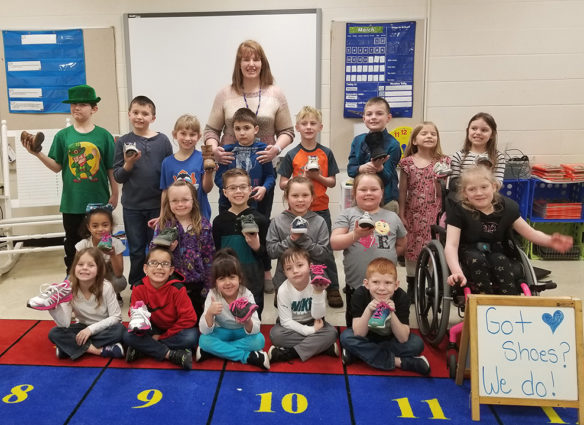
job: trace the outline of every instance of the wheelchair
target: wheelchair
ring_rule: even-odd
[[[468,283],[464,288],[450,286],[447,281],[450,272],[445,258],[444,249],[446,238],[446,229],[438,224],[431,226],[432,240],[423,248],[418,257],[416,265],[414,298],[415,310],[420,333],[425,341],[435,347],[441,345],[446,334],[450,334],[447,352],[447,364],[451,378],[455,378],[456,370],[458,346],[457,346],[463,323],[458,323],[449,329],[451,307],[457,308],[460,319],[464,317],[465,300],[470,291]],[[524,251],[519,247],[513,235],[509,235],[505,251],[512,261],[516,282],[522,293],[527,296],[537,296],[543,291],[558,287],[553,281],[539,282],[534,269]],[[441,213],[438,218],[438,223],[445,214]]]

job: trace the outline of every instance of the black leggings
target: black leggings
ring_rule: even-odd
[[[475,248],[466,247],[459,252],[459,258],[470,288],[473,293],[497,294],[506,295],[516,295],[520,293],[516,283],[516,277],[513,271],[511,260],[504,253],[498,252],[485,252]]]

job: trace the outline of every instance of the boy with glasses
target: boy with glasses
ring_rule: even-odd
[[[196,327],[197,317],[183,283],[184,279],[182,275],[174,270],[171,252],[166,248],[156,246],[150,249],[143,268],[145,276],[140,283],[135,284],[131,295],[130,321],[128,327],[128,332],[124,332],[123,341],[128,347],[126,354],[126,362],[132,362],[145,355],[155,358],[160,361],[167,360],[187,370],[192,368],[192,351],[197,344],[198,334]]]
[[[238,168],[233,168],[226,171],[222,176],[223,193],[231,205],[228,209],[222,212],[214,219],[212,227],[213,237],[217,251],[222,248],[229,247],[235,251],[241,264],[245,279],[247,288],[251,291],[258,306],[258,314],[261,318],[264,302],[263,292],[264,280],[264,269],[271,263],[266,250],[266,239],[269,223],[265,217],[254,209],[248,206],[248,202],[252,188],[249,175],[245,170]]]

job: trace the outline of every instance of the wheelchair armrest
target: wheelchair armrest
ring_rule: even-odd
[[[437,225],[431,225],[430,228],[433,239],[437,239],[443,242],[443,244],[446,238],[446,230],[444,227]]]

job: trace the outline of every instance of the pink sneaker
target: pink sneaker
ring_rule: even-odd
[[[128,327],[128,332],[143,332],[151,329],[151,324],[149,319],[151,315],[143,301],[136,301],[134,305],[130,307],[130,321]]]
[[[251,316],[258,308],[258,306],[249,302],[245,297],[241,297],[229,304],[229,308],[231,312],[235,318],[237,322],[243,323],[247,321]]]
[[[41,291],[40,295],[30,298],[27,303],[27,307],[37,310],[49,310],[53,309],[58,305],[62,303],[71,301],[72,297],[71,284],[67,279],[60,283],[46,284],[41,286]]]
[[[101,238],[99,244],[98,242],[97,248],[98,248],[103,251],[111,251],[112,247],[112,238],[110,234],[109,233],[105,233]]]
[[[325,272],[326,266],[319,264],[310,264],[310,276],[311,278],[310,283],[313,285],[319,286],[324,288],[328,287],[331,283],[330,279],[327,278]]]

